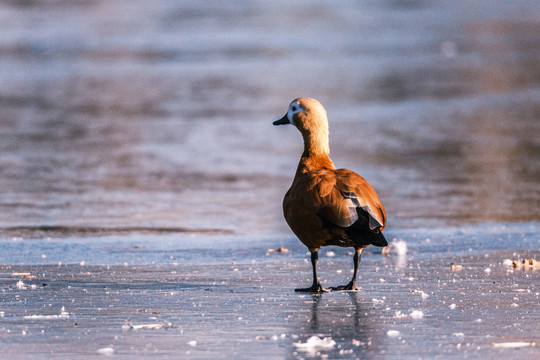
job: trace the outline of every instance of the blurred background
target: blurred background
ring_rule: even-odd
[[[356,171],[373,184],[387,209],[389,228],[400,228],[540,220],[540,7],[537,0],[491,1],[394,0],[376,1],[205,1],[0,0],[0,228],[6,233],[18,226],[31,233],[41,226],[67,226],[75,232],[86,228],[141,227],[233,230],[238,233],[266,233],[288,231],[281,212],[281,200],[291,182],[303,147],[299,133],[292,127],[272,127],[272,121],[281,117],[294,97],[309,96],[321,101],[329,113],[332,156],[335,165]]]

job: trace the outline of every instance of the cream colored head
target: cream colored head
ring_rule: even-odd
[[[292,124],[301,132],[304,139],[305,150],[311,153],[324,153],[328,155],[329,151],[328,134],[329,136],[327,115],[326,111],[319,101],[306,97],[301,97],[292,101],[284,117],[272,123],[276,125]]]

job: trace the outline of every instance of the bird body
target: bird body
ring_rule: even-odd
[[[283,201],[284,217],[293,231],[308,248],[317,248],[330,245],[347,247],[364,246],[369,245],[371,237],[363,239],[362,234],[380,234],[379,228],[385,225],[385,213],[374,190],[367,181],[352,171],[344,169],[320,169],[301,174],[297,174]]]
[[[375,191],[367,181],[359,175],[347,169],[336,169],[329,156],[328,123],[326,112],[318,101],[310,98],[297,98],[290,104],[287,114],[279,120],[275,121],[274,125],[292,124],[300,130],[304,140],[304,149],[293,181],[283,200],[284,217],[291,229],[299,239],[311,252],[314,277],[314,282],[311,288],[296,290],[313,292],[326,291],[320,284],[317,274],[318,251],[323,246],[331,245],[355,248],[354,264],[355,268],[353,279],[349,284],[336,288],[343,290],[356,290],[356,274],[362,250],[369,245],[386,246],[387,242],[382,233],[386,220],[386,213]]]

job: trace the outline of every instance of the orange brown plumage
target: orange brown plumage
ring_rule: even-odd
[[[357,271],[362,250],[369,245],[386,246],[387,242],[382,233],[386,220],[386,213],[375,191],[367,181],[356,173],[346,169],[336,169],[329,156],[328,131],[328,123],[325,110],[317,100],[306,98],[299,98],[290,103],[286,116],[274,122],[274,125],[292,124],[301,132],[304,142],[304,149],[292,184],[283,201],[284,216],[289,226],[302,243],[310,250],[313,269],[313,285],[308,288],[295,290],[314,292],[327,291],[320,283],[317,273],[318,252],[321,246],[332,245],[355,248],[353,278],[349,284],[335,288],[341,290],[357,290],[356,281]]]

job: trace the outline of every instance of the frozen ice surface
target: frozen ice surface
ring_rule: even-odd
[[[95,349],[112,347],[115,355],[144,356],[155,351],[167,356],[214,357],[234,358],[238,352],[254,358],[263,351],[277,358],[293,358],[301,352],[295,343],[305,344],[313,336],[333,339],[335,346],[306,352],[325,355],[331,358],[393,356],[409,353],[411,357],[446,356],[479,358],[506,356],[506,351],[518,351],[529,358],[538,355],[539,348],[535,345],[512,348],[492,344],[524,342],[538,344],[538,313],[540,309],[540,271],[508,268],[502,264],[505,258],[538,259],[540,254],[536,227],[529,224],[505,224],[506,232],[497,234],[514,245],[511,250],[484,240],[493,237],[495,225],[466,227],[458,229],[395,230],[407,243],[410,251],[404,257],[405,265],[400,264],[400,257],[386,257],[367,248],[363,255],[358,280],[363,289],[357,293],[335,292],[316,295],[294,293],[294,288],[311,281],[311,265],[302,261],[307,258],[305,247],[289,234],[267,236],[204,235],[191,242],[189,236],[131,234],[125,236],[37,240],[16,242],[0,242],[0,248],[8,244],[13,255],[24,252],[25,264],[5,264],[0,267],[1,317],[0,334],[5,355],[24,354],[38,359],[42,354],[95,354]],[[335,256],[319,258],[319,277],[330,286],[350,281],[351,256],[346,249],[334,248]],[[278,241],[291,250],[283,256],[266,256],[266,249],[279,247]],[[44,260],[40,256],[44,246],[66,250]],[[478,238],[472,252],[459,246],[469,238],[471,232]],[[86,265],[81,267],[78,259],[70,263],[73,253],[85,254]],[[13,286],[24,275],[26,290]],[[450,271],[450,264],[462,264],[463,271]],[[426,244],[423,240],[427,231],[436,240]],[[484,270],[489,267],[492,271],[487,277]],[[63,339],[60,345],[50,339]]]

